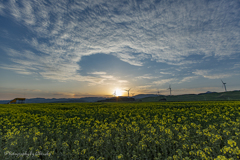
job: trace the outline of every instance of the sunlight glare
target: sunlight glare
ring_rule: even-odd
[[[116,89],[115,92],[116,92],[116,96],[122,96],[122,91],[120,89]]]

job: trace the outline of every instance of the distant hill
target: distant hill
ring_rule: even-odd
[[[216,92],[207,91],[206,93],[199,93],[198,95],[206,94],[213,93],[218,93]]]
[[[25,103],[67,103],[84,102],[97,102],[97,101],[106,99],[106,97],[85,97],[83,98],[58,98],[60,99],[52,98],[53,99],[37,98],[27,99],[26,98]],[[12,100],[0,100],[0,104],[6,104]]]
[[[222,92],[213,92],[207,91],[206,93],[192,94],[176,95],[170,96],[151,94],[141,94],[131,97],[132,98],[136,100],[134,101],[150,102],[165,101],[169,102],[178,101],[215,101],[234,100],[240,100],[240,93],[239,89],[234,91]],[[26,99],[25,103],[67,103],[86,102],[92,102],[103,101],[110,98],[105,97],[85,97],[83,98],[58,98],[60,99],[52,98],[53,99],[38,98]],[[0,104],[6,104],[12,100],[0,100]]]
[[[100,100],[97,102],[126,102],[135,101],[135,99],[131,97],[111,97],[113,98],[109,98],[104,100]]]
[[[140,99],[137,101],[148,102],[166,101],[168,101],[166,102],[182,101],[218,101],[235,100],[240,100],[240,91],[236,91],[220,92],[211,92],[209,91],[205,93],[195,94],[190,94],[178,95],[166,96],[148,97]],[[163,100],[163,98],[165,99],[167,100]]]
[[[95,102],[107,99],[107,97],[86,97],[82,98],[60,98],[58,99],[54,98],[50,99],[40,98],[36,98],[26,99],[25,103],[67,103],[84,102]],[[134,96],[131,98],[138,99],[144,98],[147,97],[153,97],[158,95],[150,94],[140,94],[135,96]],[[0,104],[6,104],[12,100],[0,100]]]
[[[132,97],[135,99],[139,99],[148,97],[152,97],[163,96],[163,95],[149,94],[139,94],[135,96]]]

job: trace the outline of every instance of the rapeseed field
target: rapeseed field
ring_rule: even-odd
[[[231,160],[240,159],[240,102],[236,101],[229,101],[227,102],[184,102],[162,103],[76,103],[54,104],[30,104],[0,105],[0,159],[51,159],[109,160],[121,159],[126,160],[130,159],[137,160],[225,160]]]

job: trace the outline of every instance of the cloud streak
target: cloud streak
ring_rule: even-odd
[[[227,73],[229,74],[225,73],[212,73],[212,71],[210,70],[195,70],[197,71],[193,72],[195,75],[199,75],[205,77],[203,78],[214,79],[218,79],[230,77],[236,74],[232,73]]]

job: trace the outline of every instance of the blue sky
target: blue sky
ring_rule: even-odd
[[[209,91],[223,92],[221,79],[227,83],[227,90],[240,90],[240,84],[240,0],[128,0],[78,0],[0,0],[0,74],[0,99],[10,99],[18,97],[32,98],[36,97],[53,98],[76,98],[88,96],[110,96],[117,88],[122,91],[123,95],[127,95],[124,89],[132,88],[130,93],[138,94],[157,93],[158,89],[161,94],[169,94],[167,88],[171,85],[173,94],[199,93]]]

